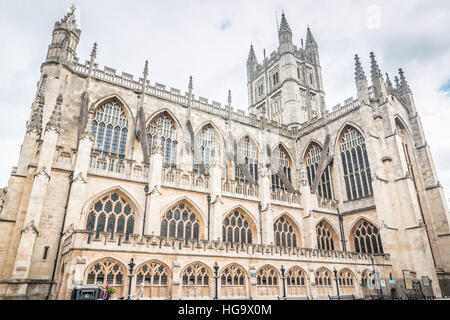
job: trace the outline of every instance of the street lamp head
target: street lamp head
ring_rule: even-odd
[[[219,268],[218,264],[217,263],[216,261],[214,266],[214,268],[213,266],[216,276],[217,276]]]
[[[335,267],[333,271],[335,278],[337,278],[337,275],[338,271],[336,269]]]
[[[130,274],[133,273],[133,270],[135,266],[134,259],[132,258],[128,266],[130,267]]]
[[[149,191],[149,188],[147,184],[144,189],[146,195],[148,195]]]
[[[281,268],[280,268],[282,276],[284,277],[285,269],[283,265],[281,265]]]

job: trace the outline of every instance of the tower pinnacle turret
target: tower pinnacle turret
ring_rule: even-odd
[[[61,20],[56,22],[54,27],[52,41],[49,47],[47,55],[46,62],[52,61],[67,64],[72,62],[76,56],[76,50],[80,39],[81,31],[78,26],[76,18],[76,7],[73,5],[65,16]]]
[[[292,32],[290,28],[284,13],[283,11],[281,21],[278,33],[280,45],[284,44],[285,43],[291,44],[292,42]]]

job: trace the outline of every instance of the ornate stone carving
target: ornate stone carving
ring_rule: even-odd
[[[42,123],[43,107],[45,103],[45,99],[43,95],[38,95],[37,101],[38,99],[37,105],[33,108],[31,116],[29,121],[27,125],[27,133],[36,133],[37,135],[41,135],[42,131]]]
[[[48,122],[46,126],[46,132],[53,130],[55,132],[59,134],[61,131],[61,104],[62,106],[63,98],[61,94],[57,97],[56,105]]]
[[[85,184],[87,184],[87,180],[81,172],[77,175],[77,176],[73,181],[73,183],[77,183],[79,182]]]
[[[32,220],[26,224],[22,230],[21,233],[25,233],[32,232],[36,234],[37,235],[39,234],[38,230],[34,223],[34,220]]]
[[[50,175],[48,174],[45,166],[41,167],[35,174],[34,177],[36,178],[40,177],[44,177],[45,179],[50,180]]]

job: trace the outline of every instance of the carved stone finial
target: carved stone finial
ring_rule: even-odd
[[[404,74],[404,72],[400,67],[399,71],[400,79],[400,89],[402,92],[409,93],[411,92],[411,90]]]
[[[370,53],[371,65],[371,75],[372,81],[382,78],[382,75],[377,62],[375,58],[375,54],[372,52]]]
[[[367,80],[366,76],[362,67],[359,56],[356,53],[354,60],[355,58],[355,79],[356,81],[363,80]]]
[[[60,94],[57,99],[56,104],[49,121],[47,124],[46,128],[46,132],[53,130],[55,132],[59,134],[61,130],[61,107],[63,100],[63,98],[61,94]]]
[[[93,46],[93,49],[92,49],[90,57],[91,57],[91,65],[94,62],[97,56],[97,48],[98,46],[96,41]]]
[[[92,126],[94,117],[93,112],[89,111],[87,120],[83,128],[80,133],[80,140],[84,139],[88,139],[93,142],[94,140],[94,136]]]
[[[37,98],[38,101],[36,106],[33,108],[32,112],[31,117],[27,125],[27,133],[36,133],[37,135],[41,135],[42,131],[42,123],[43,111],[43,107],[45,103],[45,99],[44,96],[39,94]]]

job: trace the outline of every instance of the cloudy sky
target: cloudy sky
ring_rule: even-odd
[[[258,59],[262,61],[263,49],[270,53],[277,48],[276,15],[280,16],[283,9],[294,34],[294,41],[298,46],[305,35],[308,24],[311,28],[319,45],[328,109],[356,94],[353,71],[353,54],[358,53],[369,73],[369,52],[374,50],[383,73],[387,72],[393,77],[400,66],[404,69],[416,99],[417,108],[422,118],[427,139],[433,153],[440,181],[444,185],[448,198],[450,194],[450,47],[450,2],[446,0],[392,0],[388,1],[342,0],[316,0],[274,1],[262,0],[218,1],[195,0],[185,1],[148,1],[80,0],[75,2],[80,14],[79,22],[82,32],[78,53],[82,61],[88,59],[92,45],[96,40],[99,45],[97,62],[134,75],[141,75],[145,59],[150,59],[150,80],[186,91],[189,74],[194,77],[195,94],[224,103],[229,89],[233,91],[233,103],[236,108],[247,110],[246,74],[245,64],[251,42],[254,46]],[[14,1],[0,0],[0,36],[2,47],[0,51],[0,145],[2,152],[0,159],[0,187],[7,185],[11,168],[16,165],[39,75],[39,68],[45,57],[54,23],[63,16],[73,2],[64,0],[26,0]]]

